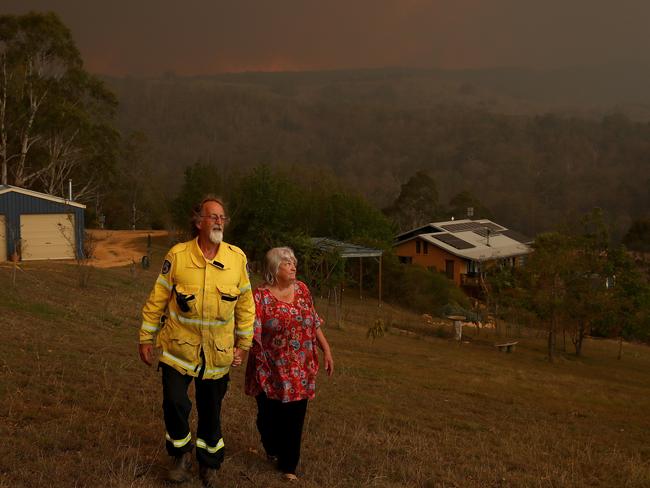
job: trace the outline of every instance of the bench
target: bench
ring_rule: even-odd
[[[500,352],[505,352],[510,353],[514,351],[515,347],[518,343],[518,341],[513,341],[515,342],[511,342],[499,344],[494,344],[496,345],[494,346],[498,348]]]

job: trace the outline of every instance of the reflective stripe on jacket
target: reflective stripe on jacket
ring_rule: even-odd
[[[246,257],[240,249],[223,241],[214,259],[206,261],[198,245],[198,239],[174,245],[166,256],[161,272],[143,309],[143,319],[140,331],[140,343],[156,343],[162,350],[160,361],[169,365],[185,375],[198,376],[202,365],[201,350],[205,358],[204,378],[213,379],[221,377],[228,373],[233,357],[233,346],[246,350],[251,348],[255,310],[249,278],[246,269]],[[164,313],[167,317],[163,326],[160,322]]]

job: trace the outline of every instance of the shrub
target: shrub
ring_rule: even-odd
[[[386,252],[383,259],[383,297],[385,301],[411,309],[420,313],[432,313],[438,316],[442,307],[450,303],[455,303],[464,308],[469,308],[468,298],[464,294],[454,283],[441,273],[430,271],[423,267],[415,265],[408,265],[400,263],[394,253]]]

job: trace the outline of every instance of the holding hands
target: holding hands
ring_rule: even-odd
[[[233,353],[233,360],[231,364],[232,367],[236,367],[241,365],[246,354],[246,351],[243,350],[236,347],[235,346]]]

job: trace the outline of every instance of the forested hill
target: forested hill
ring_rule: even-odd
[[[541,73],[519,70],[452,72],[393,69],[384,70],[295,73],[250,73],[188,78],[167,75],[158,79],[112,78],[106,80],[120,100],[120,128],[145,132],[161,184],[172,193],[178,189],[183,168],[198,161],[230,169],[266,164],[329,169],[380,207],[391,205],[402,184],[418,170],[426,170],[435,178],[441,202],[466,189],[487,206],[496,220],[530,234],[555,227],[567,214],[583,212],[597,206],[605,210],[620,236],[635,218],[649,214],[650,202],[650,105],[639,85],[645,77],[626,76],[619,95],[613,91],[612,79],[595,70],[570,70]]]

